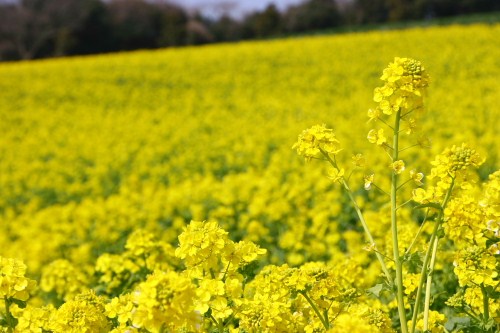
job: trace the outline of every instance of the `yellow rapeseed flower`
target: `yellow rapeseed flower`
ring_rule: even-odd
[[[397,174],[401,174],[405,169],[405,164],[403,160],[399,160],[394,162],[390,165],[390,166],[394,173]]]
[[[36,285],[36,281],[30,279],[25,277],[26,267],[22,260],[11,258],[5,258],[0,256],[0,298],[5,299],[11,298],[23,301],[26,301],[29,297],[30,292],[33,291]]]
[[[339,141],[334,134],[332,129],[328,129],[325,124],[321,125],[317,125],[305,130],[299,135],[298,140],[291,148],[295,149],[299,155],[304,156],[307,162],[308,161],[319,155],[321,151],[329,154],[336,155],[342,150],[339,146]]]
[[[382,129],[377,130],[373,129],[371,130],[370,130],[367,136],[368,141],[371,143],[376,144],[380,146],[386,143],[387,142],[387,138],[385,137],[384,130]]]

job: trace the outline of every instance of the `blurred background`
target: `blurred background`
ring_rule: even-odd
[[[242,0],[238,1],[224,0],[0,0],[0,61],[101,53],[140,49],[146,49],[280,37],[321,32],[349,31],[369,28],[376,24],[404,22],[426,22],[453,17],[468,15],[480,13],[494,13],[485,19],[499,21],[500,0],[301,0]]]

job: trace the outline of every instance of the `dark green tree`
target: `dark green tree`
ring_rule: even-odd
[[[303,32],[313,30],[318,30],[331,28],[339,26],[341,23],[341,19],[337,5],[334,0],[308,0],[301,4],[289,8],[284,15],[284,22],[286,31],[291,32]]]

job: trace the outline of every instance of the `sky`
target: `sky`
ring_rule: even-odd
[[[223,14],[227,14],[238,18],[247,13],[257,10],[263,10],[268,4],[273,3],[280,9],[283,9],[291,5],[303,2],[303,0],[174,0],[172,1],[188,9],[198,9],[204,14],[212,16],[219,16]]]

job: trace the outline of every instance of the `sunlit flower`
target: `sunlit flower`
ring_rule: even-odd
[[[392,163],[391,166],[392,169],[395,174],[401,174],[405,169],[405,165],[404,161],[400,160],[399,160]]]
[[[370,130],[367,137],[369,142],[374,144],[381,145],[382,145],[387,142],[387,140],[384,134],[384,130],[382,129],[377,130],[373,129],[371,130]]]

